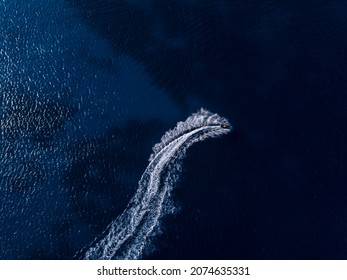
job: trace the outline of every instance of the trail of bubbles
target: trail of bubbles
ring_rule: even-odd
[[[152,233],[165,211],[163,211],[165,202],[178,178],[178,174],[181,166],[181,160],[185,155],[186,150],[193,144],[207,138],[220,136],[226,134],[232,129],[227,120],[202,108],[201,110],[189,117],[183,122],[179,122],[175,128],[167,132],[162,138],[160,143],[156,144],[153,148],[153,152],[150,158],[150,162],[140,180],[138,190],[122,214],[110,224],[105,232],[105,236],[89,249],[85,255],[85,259],[136,259],[140,258],[148,238]]]

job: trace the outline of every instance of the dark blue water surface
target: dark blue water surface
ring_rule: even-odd
[[[347,1],[329,1],[173,0],[51,0],[15,1],[5,0],[0,3],[0,115],[1,119],[0,164],[0,259],[74,259],[121,213],[136,190],[138,181],[146,167],[152,147],[166,131],[202,106],[228,118],[235,127],[233,134],[197,144],[190,149],[184,163],[181,179],[171,198],[178,211],[162,220],[159,235],[155,236],[146,250],[144,259],[347,259],[347,130]]]

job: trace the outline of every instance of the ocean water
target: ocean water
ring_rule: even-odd
[[[227,118],[235,128],[233,133],[195,145],[188,150],[180,177],[171,197],[172,214],[162,218],[156,232],[145,248],[144,259],[347,259],[346,173],[347,167],[347,82],[347,3],[343,1],[278,1],[116,0],[97,1],[77,0],[31,0],[27,2],[2,0],[0,4],[0,119],[1,129],[0,152],[0,259],[79,259],[89,246],[125,208],[138,187],[138,182],[147,166],[152,147],[166,131],[202,106]]]

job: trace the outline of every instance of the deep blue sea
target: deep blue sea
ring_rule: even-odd
[[[187,151],[179,181],[170,198],[175,212],[160,219],[160,226],[146,247],[143,259],[347,259],[347,2],[342,0],[288,1],[216,0],[0,0],[0,259],[78,259],[88,247],[124,209],[135,192],[154,145],[164,133],[202,107],[226,117],[234,127],[234,131],[226,136],[197,143]]]

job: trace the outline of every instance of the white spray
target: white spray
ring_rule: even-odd
[[[85,255],[85,259],[136,259],[140,258],[149,237],[158,223],[160,218],[165,212],[163,210],[165,202],[178,178],[179,171],[181,167],[181,160],[184,156],[186,151],[192,144],[211,137],[216,137],[229,133],[232,128],[226,119],[210,112],[202,108],[201,110],[187,118],[185,122],[179,122],[175,128],[165,133],[160,142],[153,147],[153,152],[149,159],[150,162],[140,180],[138,190],[122,214],[110,224],[105,232],[105,236],[89,249]]]

